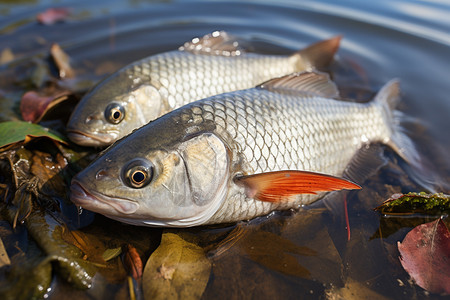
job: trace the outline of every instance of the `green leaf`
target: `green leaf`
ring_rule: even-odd
[[[165,232],[162,237],[161,244],[151,256],[147,262],[144,270],[143,283],[144,299],[200,299],[205,289],[209,279],[211,268],[211,263],[206,257],[203,249],[178,235],[170,232]]]
[[[26,122],[22,121],[10,121],[6,122],[0,123],[0,148],[3,148],[14,143],[26,140],[31,137],[47,137],[52,139],[63,143],[67,143],[64,138],[57,133],[39,125]]]
[[[105,250],[105,251],[102,256],[105,261],[108,261],[118,256],[122,253],[122,247],[116,247],[118,248],[114,248]]]
[[[440,193],[435,194],[419,193],[409,193],[407,194],[396,194],[392,196],[381,205],[374,209],[384,214],[394,215],[403,214],[412,214],[417,213],[431,215],[440,215],[450,212],[450,196]]]

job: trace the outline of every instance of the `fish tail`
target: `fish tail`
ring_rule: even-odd
[[[426,164],[421,158],[413,141],[407,134],[405,129],[401,124],[407,117],[400,111],[396,109],[398,104],[400,101],[400,84],[398,79],[393,79],[384,85],[374,98],[375,105],[381,106],[383,114],[390,132],[390,136],[388,142],[384,141],[389,146],[412,168],[412,172],[408,172],[412,179],[422,186],[430,191],[434,191],[434,180],[432,180],[432,172],[425,166]]]
[[[337,36],[330,39],[320,41],[309,46],[293,54],[292,57],[295,57],[297,61],[296,65],[297,71],[309,70],[316,69],[320,69],[328,67],[337,51],[339,47],[342,36]]]
[[[390,135],[389,139],[386,143],[401,157],[410,164],[416,166],[420,165],[420,157],[413,142],[407,134],[401,124],[403,117],[403,113],[395,109],[400,101],[400,85],[398,79],[393,79],[384,85],[374,98],[374,104],[380,106],[381,108],[388,127],[389,127]]]

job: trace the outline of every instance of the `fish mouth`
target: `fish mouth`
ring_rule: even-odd
[[[128,215],[136,212],[139,207],[138,203],[131,201],[127,199],[119,198],[114,198],[100,194],[96,193],[91,193],[87,192],[79,182],[73,180],[70,189],[70,199],[74,204],[82,207],[89,210],[107,215],[109,214],[113,214],[117,215],[117,211],[120,214],[124,214]]]
[[[116,140],[117,136],[116,134],[100,134],[92,135],[78,130],[72,129],[67,129],[67,135],[71,141],[77,144],[82,146],[99,147],[109,146],[111,144]]]

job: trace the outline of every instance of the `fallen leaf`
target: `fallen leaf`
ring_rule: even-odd
[[[108,261],[117,257],[122,253],[122,247],[118,247],[116,248],[106,249],[103,254],[102,256],[105,261]]]
[[[20,105],[20,109],[23,120],[31,122],[35,122],[42,114],[45,110],[49,103],[52,101],[53,97],[49,96],[45,96],[41,95],[35,91],[30,91],[25,93],[22,97]]]
[[[54,23],[63,21],[67,19],[67,18],[70,14],[70,9],[61,7],[62,8],[50,8],[43,12],[38,14],[37,17],[38,22],[45,25],[53,25]]]
[[[75,77],[75,73],[71,66],[70,65],[70,58],[62,49],[58,44],[54,43],[52,45],[50,49],[50,53],[53,60],[55,64],[58,69],[59,77],[62,78],[71,78]]]
[[[144,299],[200,299],[205,289],[209,279],[211,268],[211,263],[206,257],[203,249],[196,244],[186,241],[183,237],[171,232],[165,232],[162,237],[161,244],[150,257],[145,266],[143,278]]]
[[[11,263],[10,259],[7,253],[2,240],[0,237],[0,268],[7,265],[10,265]]]
[[[69,119],[72,112],[79,100],[78,96],[72,94],[68,91],[62,92],[54,95],[52,101],[48,105],[41,115],[34,123],[39,123],[43,121],[54,120],[59,120],[65,125]]]
[[[59,142],[66,144],[67,142],[57,133],[49,129],[36,124],[20,121],[9,121],[0,123],[0,151],[4,150],[10,146],[18,142],[24,141],[26,143],[33,139],[37,137],[46,137]]]
[[[400,260],[403,267],[418,285],[429,292],[436,293],[450,293],[450,234],[448,229],[440,218],[438,220],[420,225],[411,230],[405,237],[402,243],[398,242],[398,248],[401,255]]]
[[[75,246],[83,252],[83,259],[103,267],[106,265],[106,261],[103,259],[103,255],[105,247],[102,242],[98,240],[95,236],[83,232],[78,230],[70,230],[66,227],[61,227],[61,236],[64,241],[70,244]]]
[[[137,280],[142,277],[143,264],[139,254],[136,249],[136,248],[129,244],[128,244],[124,247],[122,259],[125,268],[128,274],[136,280]]]

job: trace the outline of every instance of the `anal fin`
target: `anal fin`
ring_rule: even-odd
[[[329,175],[306,171],[290,170],[284,171],[277,171],[244,176],[235,177],[235,183],[245,187],[246,193],[249,198],[254,198],[261,201],[272,202],[282,201],[288,199],[292,196],[300,194],[316,194],[319,192],[324,192],[347,189],[360,189],[360,186],[346,179],[336,177]]]

